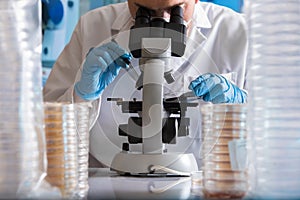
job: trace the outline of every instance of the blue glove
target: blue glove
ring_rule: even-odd
[[[114,42],[110,42],[104,45],[91,49],[88,53],[84,63],[80,81],[75,84],[75,91],[77,95],[83,99],[88,100],[94,100],[100,97],[103,91],[115,78],[118,74],[121,68],[128,68],[128,64],[131,59],[131,55]]]
[[[191,89],[195,95],[199,97],[203,97],[203,101],[211,102],[215,104],[220,103],[245,103],[247,98],[247,93],[243,90],[242,90],[222,76],[217,74],[208,73],[198,77],[198,78],[192,81],[189,86],[189,89]]]

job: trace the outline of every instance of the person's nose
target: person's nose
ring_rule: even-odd
[[[162,10],[156,10],[155,13],[155,17],[168,18],[170,18],[170,11],[161,9]]]

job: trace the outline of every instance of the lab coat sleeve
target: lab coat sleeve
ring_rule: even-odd
[[[222,40],[219,47],[220,55],[226,53],[225,59],[221,59],[221,65],[229,72],[236,72],[237,77],[236,78],[236,83],[240,89],[246,89],[246,80],[247,72],[246,65],[248,46],[247,31],[247,27],[245,19],[243,15],[236,13],[232,13],[226,16],[227,20],[231,24],[222,24],[221,33],[219,34],[228,39]]]
[[[84,32],[83,34],[82,24],[83,22],[81,18],[75,28],[70,41],[66,46],[60,55],[53,67],[50,74],[46,84],[43,89],[43,95],[44,101],[55,102],[73,102],[78,101],[78,98],[74,98],[74,85],[79,79],[81,75],[82,63],[84,60],[86,52],[83,52],[82,44]],[[90,121],[92,125],[97,118],[99,113],[100,105],[100,99],[91,102],[92,107]]]
[[[68,101],[72,101],[73,91],[73,87],[77,73],[80,68],[82,62],[82,58],[81,29],[81,19],[75,28],[70,41],[66,46],[58,58],[53,67],[46,83],[44,87],[43,92],[44,101],[55,101],[59,102]]]

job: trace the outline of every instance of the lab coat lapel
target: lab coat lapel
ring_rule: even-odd
[[[187,39],[187,49],[188,49],[185,53],[184,58],[186,59],[190,58],[190,57],[195,51],[202,43],[204,41],[207,39],[205,35],[200,31],[203,29],[209,29],[212,27],[207,15],[201,6],[198,2],[195,6],[195,11],[193,15],[193,19],[191,23],[191,29]]]
[[[200,29],[194,26],[191,29],[191,31],[188,37],[187,36],[186,50],[184,55],[183,58],[187,60],[188,59],[189,59],[192,54],[196,52],[194,51],[201,46],[202,42],[206,40],[207,38],[201,33]]]
[[[212,26],[206,14],[201,5],[201,3],[197,3],[195,6],[195,10],[193,15],[193,19],[191,23],[191,29],[188,35],[187,40],[186,50],[184,55],[178,63],[180,63],[180,67],[175,71],[175,76],[179,76],[185,72],[189,68],[192,63],[192,61],[193,57],[197,57],[201,52],[202,45],[205,40],[206,42],[206,37],[202,32],[202,30],[207,30],[211,28]]]
[[[113,24],[112,23],[111,32],[112,36],[119,45],[129,51],[128,45],[129,43],[130,28],[134,25],[134,21],[128,9],[126,8],[115,20]]]
[[[201,46],[202,42],[206,40],[206,38],[200,31],[197,27],[192,27],[188,39],[187,37],[186,49],[185,53],[183,57],[172,57],[171,61],[170,62],[173,69],[173,75],[176,81],[172,84],[168,84],[165,89],[165,96],[167,97],[178,96],[178,94],[181,94],[188,91],[188,86],[189,82],[194,78],[188,78],[191,77],[198,76],[200,72],[194,72],[193,65],[191,58],[195,56],[194,55],[199,53],[199,48],[201,48]]]

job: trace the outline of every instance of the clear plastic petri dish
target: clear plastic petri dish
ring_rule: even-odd
[[[221,180],[242,181],[246,181],[248,180],[248,176],[246,172],[242,172],[228,171],[218,171],[208,170],[204,172],[204,179],[209,180]]]
[[[230,162],[230,157],[228,153],[222,154],[216,154],[212,153],[208,155],[204,158],[204,162],[208,161],[209,163],[209,161],[216,162]]]
[[[234,140],[236,138],[224,137],[221,136],[217,137],[210,137],[208,136],[204,138],[203,142],[208,145],[212,146],[213,145],[222,145],[220,146],[228,145],[228,142],[230,142]]]
[[[82,157],[78,157],[78,165],[84,164],[88,163],[88,156],[80,156]]]
[[[253,118],[253,123],[260,127],[271,128],[300,128],[300,124],[297,122],[299,122],[299,118],[289,119],[291,118],[284,119],[280,118],[276,119],[276,118],[271,119],[267,119],[259,118],[260,119],[255,118],[254,120]]]
[[[277,107],[270,109],[265,109],[255,110],[255,114],[254,112],[251,117],[257,120],[261,119],[262,120],[275,119],[279,120],[280,119],[284,120],[295,119],[300,119],[300,114],[297,112],[295,112],[295,109],[291,108],[285,108],[283,113],[282,108],[275,108]]]
[[[225,122],[217,122],[219,123],[214,123],[213,127],[215,131],[226,130],[235,130],[240,131],[238,130],[245,131],[247,130],[247,124],[245,122],[237,123],[233,122],[235,123]]]
[[[281,167],[283,168],[277,167],[279,168],[274,168],[270,169],[265,167],[265,168],[258,167],[258,168],[254,169],[256,170],[255,172],[257,176],[259,179],[266,180],[281,181],[290,181],[299,180],[300,173],[300,169],[291,169],[287,167]]]
[[[212,152],[210,153],[219,154],[229,154],[229,150],[228,145],[216,145],[218,144],[213,145],[205,143],[202,145],[202,149],[206,152],[210,150]]]
[[[6,148],[0,147],[1,151],[0,155],[1,157],[5,157],[9,159],[10,157],[12,158],[25,159],[28,157],[32,157],[32,158],[37,156],[36,151],[37,153],[38,148],[38,144],[33,142],[29,145],[26,144],[26,146],[20,146],[25,144],[20,143],[18,144],[12,144],[10,145]]]
[[[32,149],[36,148],[37,142],[37,136],[33,134],[23,135],[17,135],[13,133],[18,133],[12,131],[10,132],[1,133],[0,139],[0,148],[7,147],[3,149],[15,150],[17,146],[24,148],[24,147]],[[23,144],[26,142],[26,145]]]
[[[218,162],[206,161],[203,163],[203,167],[204,171],[208,170],[221,171],[232,171],[231,165],[230,162]]]
[[[280,180],[264,179],[258,178],[257,180],[257,184],[261,187],[260,188],[266,191],[273,192],[290,192],[300,194],[299,187],[300,189],[300,182],[299,180],[281,181]]]
[[[284,159],[282,160],[278,159],[278,161],[275,161],[275,159],[269,160],[268,157],[263,157],[261,158],[256,160],[255,163],[255,167],[258,168],[267,168],[271,170],[281,170],[282,166],[287,166],[289,170],[294,171],[299,169],[300,164],[300,160],[298,159],[290,159],[292,160]]]
[[[78,180],[81,181],[87,181],[88,177],[88,169],[80,169],[78,172]]]
[[[255,137],[259,137],[259,138],[263,137],[267,139],[268,138],[280,138],[282,139],[284,135],[285,140],[286,139],[293,139],[297,140],[299,137],[299,132],[297,128],[292,128],[294,127],[289,128],[285,128],[267,127],[259,127],[255,126],[257,127],[251,127],[252,131],[256,133],[259,133],[259,136],[255,135]]]
[[[51,148],[62,147],[64,145],[64,141],[63,138],[47,138],[47,139],[46,143],[48,148],[50,147]]]
[[[89,153],[90,152],[86,149],[79,149],[78,152],[78,157],[82,158],[83,157],[87,157]]]
[[[203,171],[195,171],[191,172],[191,182],[193,186],[198,186],[202,187],[203,175]]]
[[[300,193],[299,195],[299,191],[281,190],[277,191],[271,190],[267,188],[265,190],[263,187],[259,187],[261,188],[256,189],[255,193],[255,197],[261,199],[299,199]]]
[[[299,149],[300,152],[300,132],[299,134],[299,138],[298,140],[293,138],[285,138],[284,135],[280,137],[276,138],[260,137],[256,137],[255,136],[254,141],[257,146],[263,146],[268,149],[278,148],[287,149]]]
[[[205,180],[204,178],[203,183],[203,191],[205,198],[209,198],[226,199],[237,199],[241,198],[245,196],[247,191],[248,191],[248,183],[245,181],[227,181]]]
[[[254,149],[257,156],[258,157],[274,159],[276,158],[280,159],[283,158],[290,159],[295,158],[299,158],[300,150],[299,148],[289,149],[277,148],[267,149],[263,147],[255,146],[255,149]]]
[[[221,130],[217,130],[213,129],[212,133],[211,131],[211,136],[216,137],[220,136],[225,137],[234,137],[232,138],[246,137],[247,133],[247,130],[225,130],[227,129]]]
[[[222,123],[222,121],[231,122],[231,121],[236,122],[245,122],[247,118],[247,114],[245,113],[230,113],[226,112],[228,113],[218,113],[214,114],[213,119],[212,117],[212,121],[217,122],[221,121]]]
[[[88,165],[87,168],[85,164],[84,166],[79,165],[78,176],[79,174],[79,180],[81,176],[81,178],[86,178],[88,175]]]
[[[227,104],[214,104],[213,107],[213,113],[217,113],[232,112],[239,112],[237,113],[243,112],[247,112],[247,105],[245,104],[231,104],[225,103]]]

